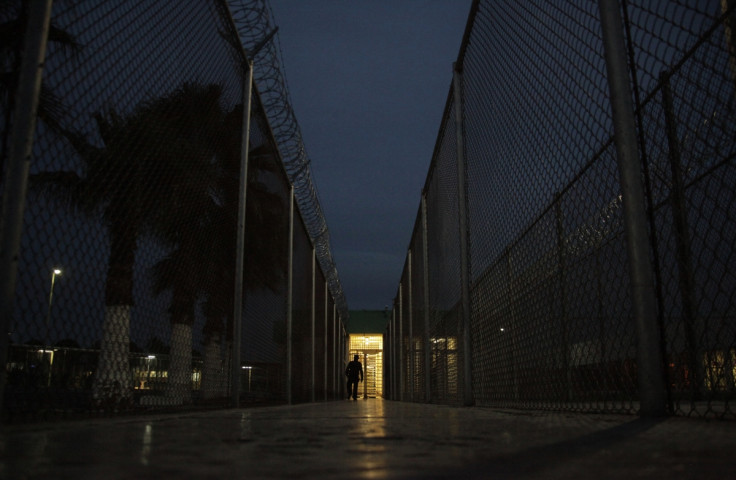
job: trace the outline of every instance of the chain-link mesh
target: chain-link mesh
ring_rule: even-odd
[[[431,401],[460,404],[464,360],[471,362],[473,400],[481,405],[632,413],[638,411],[641,397],[635,321],[633,311],[622,190],[619,180],[600,15],[597,2],[483,1],[474,2],[456,68],[461,97],[451,89],[424,191],[426,207],[417,217],[426,221],[426,232],[415,226],[410,255],[412,259],[426,245],[427,271],[414,259],[411,284],[427,296],[430,317]],[[733,417],[734,380],[736,361],[736,278],[733,273],[736,229],[734,182],[736,54],[734,1],[620,1],[634,97],[649,229],[658,318],[645,320],[657,323],[664,351],[660,368],[670,412],[691,415]],[[471,274],[463,280],[461,269],[459,177],[465,167]],[[462,358],[462,281],[470,285],[472,358]],[[418,368],[409,383],[427,386]],[[416,325],[422,306],[415,302],[411,321]],[[462,117],[456,117],[458,97],[462,103]],[[406,268],[400,285],[409,283]],[[462,150],[455,140],[462,134]]]
[[[657,232],[658,260],[661,281],[660,288],[667,368],[673,406],[677,413],[704,416],[733,416],[734,383],[736,360],[736,276],[733,271],[736,260],[732,249],[736,241],[736,193],[736,172],[734,163],[736,122],[736,69],[736,45],[732,29],[735,24],[734,2],[688,2],[672,5],[669,9],[644,2],[631,2],[628,10],[637,74],[643,87],[641,112],[642,146],[649,167],[653,215],[653,229]],[[643,27],[671,13],[681,20],[654,31]],[[667,45],[652,52],[651,45]]]
[[[412,400],[417,401],[423,401],[427,399],[426,380],[426,375],[429,371],[427,365],[426,347],[429,343],[429,333],[425,325],[426,300],[424,290],[424,241],[422,216],[420,215],[417,219],[414,229],[414,233],[410,247],[411,281],[411,298],[407,301],[411,301],[411,313],[409,319],[412,323],[411,354],[409,361],[413,363],[413,376],[410,375]]]
[[[254,61],[256,65],[255,78],[262,94],[273,133],[278,143],[287,173],[295,188],[295,196],[311,238],[315,239],[317,258],[328,279],[329,285],[343,318],[347,318],[347,305],[332,256],[330,245],[329,232],[320,204],[317,190],[314,184],[309,166],[310,159],[303,143],[301,131],[290,103],[287,83],[282,70],[280,49],[277,36],[272,42],[262,43],[266,37],[276,30],[272,13],[267,0],[227,0],[233,15],[239,35],[246,49],[254,51]]]
[[[435,150],[435,156],[432,173],[425,187],[427,207],[427,256],[431,259],[428,267],[429,329],[429,341],[431,369],[430,394],[432,401],[456,403],[458,399],[461,368],[458,316],[460,293],[460,256],[457,191],[456,136],[452,101],[448,101],[448,117],[442,128]]]
[[[313,301],[313,309],[312,322],[314,326],[313,331],[311,335],[314,339],[313,347],[309,350],[314,357],[312,369],[314,379],[311,388],[314,394],[316,400],[324,400],[324,387],[325,378],[324,369],[325,365],[324,354],[327,348],[325,344],[325,306],[324,302],[325,294],[325,279],[320,267],[316,265],[314,275],[315,289],[314,300],[319,299],[319,301]]]
[[[293,255],[293,275],[291,348],[292,352],[291,364],[292,376],[292,397],[295,402],[305,402],[310,400],[311,394],[311,316],[313,273],[313,252],[310,239],[301,218],[295,215],[294,222]]]
[[[412,377],[411,376],[411,336],[410,315],[411,293],[411,278],[408,265],[408,258],[404,266],[401,284],[399,294],[396,300],[398,309],[397,316],[400,323],[398,332],[399,334],[399,344],[401,363],[400,365],[402,370],[400,378],[401,382],[400,388],[403,399],[409,400],[411,396]]]
[[[276,145],[270,136],[265,138],[267,149],[257,147],[255,142],[259,140],[252,135],[250,140],[254,154],[249,157],[250,176],[256,177],[249,182],[246,203],[246,228],[258,222],[257,235],[247,235],[245,247],[245,252],[261,252],[269,257],[256,259],[253,255],[246,255],[245,270],[253,279],[245,294],[242,336],[241,366],[244,371],[241,380],[240,390],[249,402],[262,402],[283,401],[286,397],[286,348],[286,341],[284,325],[287,307],[284,297],[288,287],[288,250],[290,186],[282,168]],[[268,124],[261,110],[256,118],[260,132],[268,132]]]
[[[324,275],[313,273],[312,239],[302,220],[320,210],[314,205],[301,205],[295,216],[294,252],[289,251],[291,181],[282,159],[282,145],[273,135],[267,108],[255,88],[251,100],[247,201],[240,206],[240,177],[248,62],[227,1],[145,3],[122,1],[55,2],[52,13],[26,198],[4,198],[3,211],[21,204],[25,207],[12,318],[3,319],[9,332],[3,399],[3,418],[12,421],[97,412],[136,411],[192,405],[229,405],[233,394],[248,402],[310,400],[309,388],[334,397],[337,391],[325,384],[325,376],[337,377],[337,372],[326,372],[323,351],[337,351],[343,339],[336,334],[345,314],[334,307],[336,301],[343,303],[334,267],[326,289]],[[3,168],[11,164],[11,126],[28,105],[15,102],[21,46],[34,27],[27,22],[29,2],[3,2],[0,19],[3,28],[1,112]],[[243,206],[245,211],[245,262],[241,342],[234,342],[238,216]],[[324,328],[326,303],[334,317],[330,337]],[[321,316],[312,338],[311,308]],[[288,321],[295,322],[292,346],[287,343]],[[290,284],[294,294],[293,312],[286,311]],[[233,371],[239,371],[240,385],[232,385]],[[301,385],[314,375],[319,385]],[[290,253],[294,255],[293,272],[288,270]],[[9,282],[10,272],[2,271],[3,282]],[[314,296],[311,290],[315,274],[318,279]],[[11,190],[3,177],[3,194]],[[295,361],[290,373],[288,355]],[[289,397],[291,379],[295,396]]]

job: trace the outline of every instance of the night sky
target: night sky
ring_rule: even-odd
[[[283,56],[283,71],[288,83],[291,100],[311,162],[313,176],[330,233],[333,256],[350,310],[381,309],[390,304],[396,292],[413,228],[452,76],[452,64],[457,57],[472,0],[271,0],[274,22],[279,27],[278,40]]]

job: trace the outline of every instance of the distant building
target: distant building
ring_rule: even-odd
[[[350,361],[357,353],[363,365],[364,375],[364,381],[361,387],[364,398],[379,397],[383,395],[383,336],[388,320],[384,311],[380,310],[358,310],[349,312],[349,319],[346,329],[349,338],[348,347]]]

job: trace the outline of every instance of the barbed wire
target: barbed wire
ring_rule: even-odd
[[[300,128],[291,104],[287,83],[283,70],[282,56],[277,34],[261,47],[260,43],[277,28],[274,23],[273,16],[268,0],[228,0],[228,4],[241,41],[247,53],[255,52],[253,56],[254,68],[254,80],[259,91],[264,109],[280,151],[286,172],[294,187],[296,202],[313,243],[318,261],[324,273],[338,310],[343,320],[347,319],[347,304],[332,255],[328,228],[320,203],[318,194],[312,177],[310,165],[311,161],[305,149]]]

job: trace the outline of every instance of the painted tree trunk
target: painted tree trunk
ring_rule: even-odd
[[[226,340],[225,345],[224,359],[225,373],[222,379],[222,388],[225,393],[229,396],[232,388],[231,383],[232,359],[232,354],[233,344],[232,340]]]
[[[225,370],[225,366],[222,354],[221,336],[217,332],[210,335],[205,344],[204,360],[202,384],[202,394],[204,399],[220,398],[225,397],[226,393],[224,380]]]
[[[129,351],[130,347],[129,328],[131,307],[127,305],[107,306],[103,330],[98,366],[93,386],[93,400],[99,405],[109,405],[116,406],[132,400],[132,378],[129,363]]]
[[[186,404],[191,403],[192,381],[192,326],[188,324],[177,323],[173,323],[172,328],[169,371],[166,391],[166,395],[172,403],[179,404],[181,403]]]

